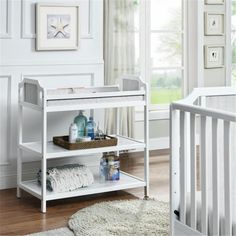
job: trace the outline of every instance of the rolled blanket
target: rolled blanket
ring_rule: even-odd
[[[77,164],[69,164],[64,166],[52,167],[47,169],[47,178],[46,182],[47,184],[47,188],[49,191],[60,192],[72,191],[82,187],[85,187],[90,185],[94,182],[94,178],[92,172],[86,166]],[[39,184],[41,184],[41,176],[42,174],[40,169],[37,175],[37,179]]]

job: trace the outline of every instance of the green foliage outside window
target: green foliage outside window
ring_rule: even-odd
[[[154,104],[166,104],[171,102],[177,100],[181,99],[182,95],[181,90],[182,77],[180,72],[179,74],[175,69],[175,71],[161,72],[154,74],[153,75],[151,79],[151,103]]]

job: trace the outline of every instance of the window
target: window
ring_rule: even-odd
[[[151,110],[154,110],[162,108],[166,109],[168,104],[173,101],[181,99],[183,91],[184,79],[184,36],[183,11],[184,7],[183,4],[185,0],[138,0],[137,3],[137,12],[140,11],[140,15],[136,14],[136,23],[139,17],[139,24],[136,28],[136,60],[139,67],[142,77],[146,79],[150,86],[150,106]]]
[[[232,0],[232,5],[231,12],[232,10],[231,25],[231,38],[232,56],[232,86],[235,86],[236,88],[236,0]]]

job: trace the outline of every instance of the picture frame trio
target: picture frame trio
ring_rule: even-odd
[[[225,17],[224,13],[218,12],[212,12],[208,11],[210,12],[205,12],[204,17],[204,35],[207,36],[223,36],[225,33]],[[224,67],[224,56],[225,52],[224,45],[205,45],[204,48],[204,65],[206,69],[216,68],[220,68]],[[222,5],[224,4],[224,0],[205,0],[205,4],[208,5]]]

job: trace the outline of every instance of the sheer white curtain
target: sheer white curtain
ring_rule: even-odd
[[[117,79],[123,75],[134,74],[135,62],[134,19],[135,4],[135,0],[105,0],[105,9],[104,45],[105,73],[105,84],[108,85],[118,84]],[[121,108],[120,111],[120,133],[127,136],[134,137],[134,109],[130,108]],[[105,128],[107,133],[110,134],[115,132],[115,111],[111,109],[106,111],[105,116]]]

